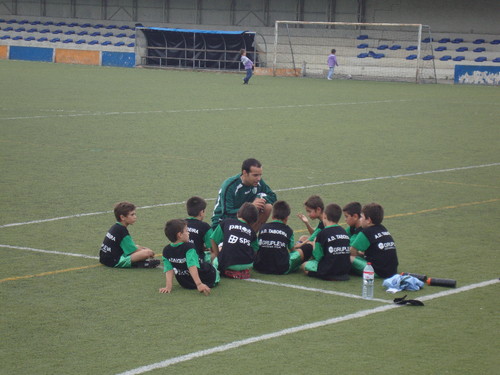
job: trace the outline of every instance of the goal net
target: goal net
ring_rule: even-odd
[[[433,55],[432,37],[429,26],[418,24],[360,23],[284,21],[275,21],[274,50],[272,65],[272,75],[287,75],[321,77],[326,77],[328,71],[327,60],[331,50],[335,49],[339,66],[335,67],[334,78],[344,78],[418,82],[436,82],[436,72]]]

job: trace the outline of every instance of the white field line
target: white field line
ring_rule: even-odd
[[[493,163],[478,165],[452,168],[436,170],[417,172],[395,175],[383,176],[368,178],[343,181],[333,182],[318,184],[294,187],[278,189],[273,190],[277,192],[308,189],[314,188],[337,185],[364,182],[368,182],[380,180],[390,179],[438,173],[454,172],[458,171],[496,166],[500,166],[499,162]],[[3,228],[18,226],[48,222],[96,215],[107,214],[111,213],[113,211],[100,211],[102,212],[84,213],[59,217],[44,219],[0,225],[0,229]],[[185,200],[181,202],[174,202],[138,207],[138,209],[146,209],[185,204]],[[214,200],[217,198],[208,198],[205,200],[210,201]]]
[[[244,281],[250,282],[283,287],[301,290],[333,295],[357,299],[364,299],[358,295],[340,292],[320,289],[291,284],[274,282],[256,279],[247,279]],[[381,299],[374,298],[370,301],[376,301],[386,303],[392,303],[392,301]]]
[[[234,341],[226,344],[194,352],[183,355],[152,364],[140,367],[123,372],[117,375],[136,375],[141,374],[158,369],[165,368],[175,364],[188,361],[216,353],[224,352],[247,345],[264,341],[299,332],[322,327],[334,324],[364,317],[374,314],[402,307],[401,305],[390,304],[378,307],[372,309],[364,310],[338,317],[306,324],[258,336],[251,337],[246,339]],[[491,280],[454,289],[448,290],[421,298],[421,300],[430,300],[447,296],[479,288],[498,283],[498,279]]]
[[[392,103],[407,102],[411,100],[379,100],[377,101],[345,102],[343,103],[321,103],[313,104],[291,105],[269,106],[246,107],[228,108],[212,108],[169,110],[139,111],[126,111],[122,112],[118,111],[112,112],[93,112],[71,113],[48,115],[24,116],[10,117],[0,118],[0,121],[5,120],[27,120],[34,119],[57,118],[79,117],[92,116],[105,116],[128,115],[162,114],[187,113],[212,112],[237,111],[256,110],[283,109],[308,108],[357,105],[370,104]]]
[[[61,255],[77,257],[85,258],[90,259],[98,259],[100,258],[96,256],[92,256],[81,254],[64,252],[58,251],[54,251],[24,247],[1,244],[0,243],[0,248],[8,248],[12,249],[29,251],[43,253],[48,254]]]

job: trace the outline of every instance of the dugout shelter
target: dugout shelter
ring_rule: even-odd
[[[136,32],[136,65],[146,67],[164,67],[198,69],[235,70],[241,69],[240,58],[240,49],[246,49],[250,59],[257,63],[255,51],[255,32],[241,31],[208,30],[152,27],[137,27]]]

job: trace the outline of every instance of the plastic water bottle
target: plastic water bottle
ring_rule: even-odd
[[[374,270],[370,262],[368,262],[363,271],[362,297],[365,299],[371,299],[373,298],[374,288]]]

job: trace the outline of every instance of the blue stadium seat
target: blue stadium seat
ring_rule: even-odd
[[[88,32],[84,30],[82,31],[80,31],[77,35],[81,36],[88,35]]]
[[[39,42],[43,42],[48,41],[48,38],[44,37],[42,37],[37,40]]]
[[[45,26],[49,26],[54,24],[54,22],[50,21],[48,21],[42,24]]]
[[[18,35],[18,36],[13,37],[12,40],[22,40],[23,38],[23,37]]]
[[[102,24],[97,24],[92,27],[96,29],[102,28],[105,26]]]
[[[359,49],[361,49],[368,48],[368,44],[362,43],[364,44],[360,44],[356,47]]]
[[[44,29],[39,32],[41,33],[50,33],[50,29]]]
[[[11,26],[8,27],[4,29],[2,30],[4,31],[8,31],[6,32],[10,31],[13,31],[14,30],[13,27],[9,27]]]
[[[23,27],[19,28],[18,28],[14,31],[17,32],[23,32],[27,30]]]
[[[412,54],[408,56],[407,55],[406,60],[413,60],[417,59],[417,55],[416,54]]]
[[[357,58],[367,58],[369,56],[368,53],[361,53],[357,55]]]
[[[107,28],[105,29],[113,29],[117,28],[117,25],[109,25],[105,27]]]
[[[8,35],[2,35],[4,36],[0,37],[1,40],[4,40],[12,38]]]
[[[483,47],[480,47],[476,48],[472,51],[478,53],[484,52],[487,50]]]
[[[109,37],[113,36],[113,33],[111,32],[109,32],[105,34],[104,33],[103,37]]]
[[[61,34],[64,32],[60,29],[59,29],[52,31],[52,34]]]
[[[30,22],[27,20],[22,20],[18,22],[20,25],[26,24]]]
[[[116,43],[115,42],[114,46],[121,46],[125,45],[125,43],[121,41]]]
[[[406,50],[409,51],[417,50],[418,49],[417,46],[411,45],[407,47]]]
[[[96,40],[93,40],[88,43],[90,45],[94,45],[100,43]]]
[[[17,20],[15,19],[11,19],[9,20],[5,23],[10,24],[17,23]]]
[[[78,26],[78,23],[71,23],[66,26],[70,27],[74,27]]]
[[[473,41],[473,44],[481,44],[485,43],[485,40],[483,39],[477,39]]]
[[[500,63],[500,57],[498,57],[494,59],[493,58],[492,62],[499,63]]]
[[[93,32],[93,33],[89,35],[92,37],[100,36],[102,34],[99,32]]]
[[[447,61],[452,59],[453,58],[449,55],[445,55],[443,56],[438,60],[443,61]]]
[[[59,38],[54,38],[49,41],[52,43],[60,42],[62,40]]]
[[[93,26],[89,23],[84,23],[86,24],[83,24],[79,27],[83,28],[87,28]]]
[[[63,33],[66,35],[71,35],[75,34],[75,31],[73,30],[69,30]]]
[[[125,33],[121,33],[115,36],[119,38],[126,37],[126,34]]]
[[[462,38],[456,38],[452,40],[451,43],[458,44],[464,42],[464,39]]]
[[[482,62],[487,61],[487,58],[483,56],[481,57],[479,57],[474,60],[476,62]]]
[[[435,40],[432,38],[426,37],[428,38],[423,39],[422,42],[425,43],[431,43],[429,42],[433,41]]]
[[[451,41],[450,38],[443,38],[439,40],[438,43],[449,43]]]
[[[428,60],[433,60],[434,58],[434,56],[432,55],[427,55],[422,58],[422,59],[427,61]]]
[[[440,46],[436,48],[436,49],[434,50],[439,52],[447,50],[447,47],[444,46]]]
[[[130,29],[130,26],[126,25],[122,25],[124,26],[120,26],[119,29],[122,30],[126,30]]]
[[[457,57],[453,58],[453,61],[461,61],[465,60],[465,56],[455,56]]]
[[[41,24],[41,22],[39,21],[33,21],[29,23],[34,26]]]
[[[384,44],[385,45],[380,45],[376,48],[379,50],[384,50],[390,47],[388,45]]]
[[[35,40],[35,37],[31,36],[28,37],[24,39],[27,41],[31,41]]]
[[[32,33],[36,32],[39,30],[36,28],[32,28],[28,30],[27,31],[27,32]]]
[[[79,44],[83,44],[87,42],[83,39],[79,39],[81,40],[78,40],[74,43]]]
[[[100,44],[102,45],[109,45],[112,43],[110,41],[106,41],[102,43]]]
[[[62,22],[58,22],[57,24],[54,25],[58,27],[65,26],[66,26],[66,22],[60,21]]]
[[[69,38],[64,40],[63,39],[63,43],[72,43],[73,41],[73,39]]]
[[[393,50],[398,50],[402,48],[400,45],[393,45],[388,49]]]
[[[135,43],[131,42],[133,43],[130,43],[126,46],[129,47],[135,47]]]
[[[496,39],[491,42],[490,43],[490,44],[495,45],[496,45],[500,44],[500,39]]]
[[[369,38],[368,35],[360,35],[356,38],[359,40],[365,40]]]
[[[460,47],[455,50],[458,52],[463,52],[468,51],[468,47]]]

